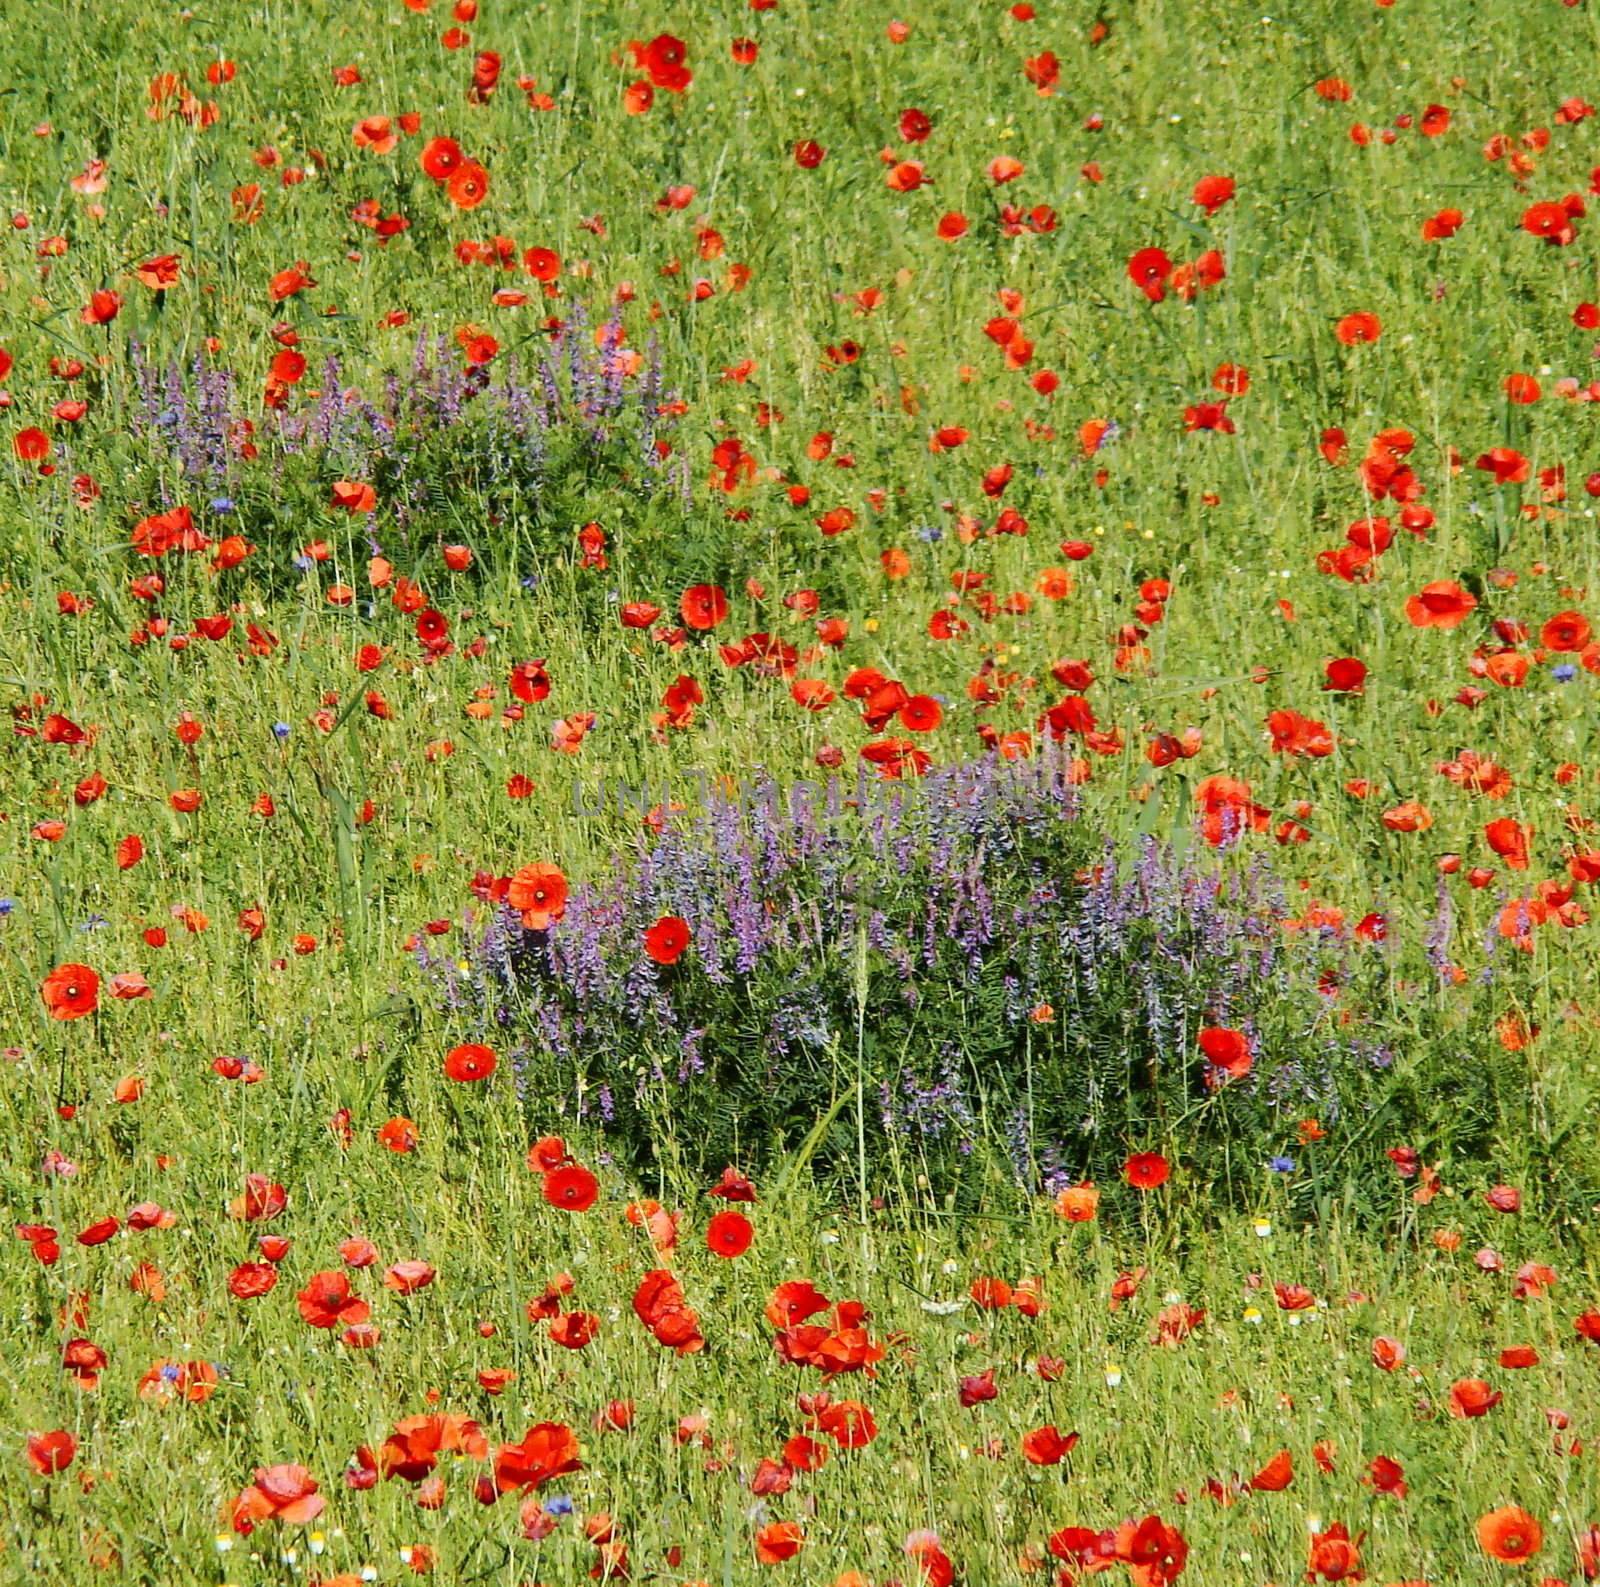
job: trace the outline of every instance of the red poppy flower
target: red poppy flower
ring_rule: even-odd
[[[653,86],[671,92],[680,93],[686,90],[693,76],[684,64],[688,51],[687,45],[674,35],[662,33],[645,44],[630,42],[628,47],[633,55],[635,66],[645,72]]]
[[[415,1483],[423,1481],[438,1466],[440,1454],[463,1454],[478,1460],[488,1458],[489,1443],[475,1419],[456,1415],[424,1414],[401,1419],[377,1452],[376,1468],[383,1476]]]
[[[707,631],[717,626],[726,618],[729,608],[726,592],[718,585],[702,583],[691,587],[684,592],[680,604],[680,613],[685,626],[698,631]]]
[[[1519,1564],[1528,1560],[1542,1548],[1543,1534],[1540,1524],[1532,1515],[1517,1506],[1508,1506],[1486,1513],[1476,1524],[1477,1539],[1484,1552],[1501,1563]]]
[[[306,1287],[297,1293],[297,1305],[303,1319],[314,1328],[327,1329],[365,1322],[371,1313],[367,1302],[353,1294],[348,1276],[342,1270],[325,1270],[313,1274]]]
[[[1235,196],[1235,183],[1231,177],[1219,175],[1209,175],[1202,178],[1196,183],[1192,193],[1192,201],[1204,210],[1208,218]]]
[[[1201,1051],[1212,1064],[1233,1078],[1242,1078],[1251,1071],[1252,1055],[1248,1040],[1243,1032],[1228,1027],[1208,1027],[1200,1031],[1198,1041]]]
[[[386,1270],[383,1281],[385,1286],[398,1294],[407,1295],[432,1284],[437,1273],[432,1265],[420,1259],[409,1259],[393,1265]],[[358,1321],[363,1319],[350,1318],[345,1321]]]
[[[1486,824],[1484,830],[1485,840],[1494,853],[1504,858],[1510,870],[1526,870],[1529,866],[1529,844],[1533,834],[1532,828],[1511,818],[1499,818]],[[1497,1187],[1488,1197],[1490,1204],[1501,1210],[1515,1210],[1520,1201],[1516,1192],[1508,1187]],[[1509,1193],[1499,1200],[1495,1199],[1501,1188]]]
[[[1371,1352],[1374,1365],[1385,1371],[1392,1371],[1403,1365],[1406,1359],[1405,1346],[1399,1341],[1387,1336],[1378,1336],[1372,1341]]]
[[[1130,1186],[1143,1190],[1158,1188],[1166,1182],[1170,1175],[1170,1164],[1164,1156],[1158,1153],[1146,1152],[1129,1155],[1123,1166],[1124,1179]]]
[[[558,278],[561,268],[561,257],[551,249],[539,247],[531,247],[523,254],[523,267],[534,279],[544,283],[550,283]]]
[[[169,254],[156,257],[135,268],[134,275],[139,282],[154,291],[164,291],[175,285],[180,277],[181,263],[178,255]]]
[[[557,1168],[546,1175],[544,1181],[544,1197],[551,1206],[574,1212],[583,1212],[593,1206],[598,1198],[599,1188],[596,1178],[588,1169],[576,1164],[568,1164]]]
[[[1333,753],[1334,738],[1324,723],[1291,710],[1278,710],[1269,714],[1267,725],[1270,734],[1272,752],[1296,757],[1321,758]]]
[[[753,1204],[757,1198],[756,1186],[730,1165],[725,1167],[718,1182],[706,1190],[708,1195],[729,1201]]]
[[[477,162],[468,160],[452,171],[446,182],[446,191],[451,202],[459,208],[467,210],[476,208],[487,196],[489,176],[485,168]]]
[[[961,1378],[958,1389],[958,1399],[963,1408],[972,1408],[979,1404],[994,1400],[999,1394],[994,1380],[996,1368],[991,1367],[981,1374]]]
[[[527,1154],[527,1164],[531,1172],[547,1174],[567,1164],[570,1160],[564,1140],[560,1137],[549,1136],[541,1138],[530,1147]]]
[[[1076,1432],[1063,1436],[1052,1423],[1035,1429],[1024,1434],[1021,1440],[1021,1453],[1030,1464],[1040,1466],[1058,1465],[1080,1440]]]
[[[1542,239],[1550,246],[1565,246],[1575,241],[1576,231],[1572,223],[1573,219],[1565,203],[1542,201],[1529,206],[1521,218],[1521,229]]]
[[[436,136],[425,145],[420,156],[421,168],[428,177],[438,183],[445,182],[464,162],[463,152],[455,140],[448,137]]]
[[[408,1117],[396,1116],[387,1121],[376,1133],[378,1141],[388,1149],[398,1154],[407,1154],[415,1149],[419,1138],[416,1126]]]
[[[1253,1491],[1276,1492],[1283,1491],[1291,1485],[1293,1478],[1292,1458],[1288,1450],[1280,1450],[1262,1469],[1249,1479],[1248,1485]]]
[[[1054,1204],[1057,1214],[1070,1222],[1092,1222],[1097,1215],[1100,1192],[1092,1181],[1084,1181],[1076,1185],[1065,1187],[1057,1194]]]
[[[117,317],[123,301],[119,293],[102,288],[91,293],[89,302],[80,309],[80,320],[87,324],[108,324]]]
[[[1343,1523],[1335,1523],[1325,1531],[1313,1533],[1311,1537],[1307,1578],[1312,1581],[1321,1578],[1328,1581],[1361,1580],[1360,1536],[1352,1541]]]
[[[571,1429],[561,1424],[545,1422],[531,1427],[519,1443],[498,1446],[494,1456],[494,1483],[499,1492],[532,1491],[556,1477],[582,1470],[578,1441]]]
[[[898,708],[897,716],[901,725],[909,732],[929,732],[935,730],[942,722],[942,708],[937,700],[925,693],[909,697]]]
[[[240,1493],[233,1507],[232,1522],[234,1530],[247,1535],[257,1521],[275,1519],[288,1524],[306,1524],[321,1515],[326,1505],[325,1497],[318,1492],[319,1485],[303,1466],[284,1464],[265,1468],[256,1468],[254,1482]]]
[[[76,1438],[70,1431],[59,1429],[54,1431],[28,1434],[26,1445],[28,1460],[39,1475],[48,1476],[63,1471],[71,1465],[77,1450]]]
[[[1505,1184],[1497,1184],[1484,1193],[1484,1201],[1494,1210],[1504,1213],[1515,1213],[1521,1210],[1522,1200],[1520,1191],[1515,1187]],[[1525,846],[1532,833],[1532,829],[1524,827],[1517,830],[1510,840],[1512,846]],[[1502,851],[1496,846],[1497,853]]]
[[[1151,247],[1136,251],[1128,260],[1127,271],[1130,278],[1142,293],[1153,302],[1162,302],[1166,294],[1166,284],[1172,275],[1174,267],[1170,258],[1162,249]]]
[[[13,439],[13,449],[18,460],[26,462],[39,461],[48,456],[51,448],[50,439],[46,433],[37,427],[29,427],[17,432]]]
[[[747,1250],[753,1240],[753,1229],[749,1220],[738,1211],[727,1209],[714,1215],[707,1226],[706,1241],[708,1249],[714,1254],[727,1259],[737,1258]]]
[[[1585,617],[1576,611],[1564,611],[1546,621],[1540,630],[1540,643],[1546,649],[1559,652],[1580,652],[1588,645],[1591,635],[1591,628]]]
[[[1346,657],[1333,660],[1326,664],[1324,689],[1329,692],[1346,693],[1363,693],[1368,668],[1359,659]]]
[[[1496,447],[1482,454],[1476,459],[1475,466],[1485,472],[1492,473],[1497,485],[1524,483],[1531,475],[1531,461],[1516,449],[1508,447]]]
[[[331,506],[354,513],[370,513],[376,509],[377,497],[375,488],[369,483],[343,480],[334,482],[331,491]]]
[[[525,703],[539,703],[548,697],[552,689],[544,659],[517,662],[512,668],[508,680],[508,688],[515,698]]]
[[[237,1299],[248,1299],[259,1298],[275,1288],[279,1280],[278,1270],[270,1262],[239,1263],[230,1273],[228,1283],[229,1290]]]
[[[98,1004],[100,977],[91,967],[70,962],[59,966],[48,974],[41,985],[40,994],[52,1020],[59,1021],[75,1020],[93,1012]]]
[[[458,1082],[474,1082],[484,1080],[493,1074],[497,1062],[494,1052],[483,1044],[471,1043],[457,1046],[447,1054],[444,1063],[444,1072],[449,1079]]]
[[[598,1334],[600,1327],[600,1318],[594,1313],[577,1311],[559,1315],[551,1320],[549,1334],[552,1341],[563,1348],[577,1350],[585,1348]]]
[[[644,933],[644,948],[649,957],[657,963],[665,966],[675,964],[687,949],[690,941],[690,929],[687,922],[680,917],[672,915],[663,915]]]
[[[1338,323],[1335,330],[1337,339],[1346,346],[1379,341],[1381,333],[1381,322],[1376,314],[1364,310],[1346,315]]]
[[[1419,593],[1408,598],[1405,609],[1408,620],[1416,627],[1454,630],[1478,605],[1476,597],[1453,581],[1439,580],[1424,586]]]
[[[1463,1379],[1452,1384],[1449,1393],[1449,1408],[1451,1416],[1461,1419],[1478,1418],[1484,1416],[1503,1400],[1502,1392],[1491,1389],[1488,1383],[1480,1379]]]
[[[645,1275],[635,1292],[632,1305],[635,1313],[659,1343],[681,1355],[695,1353],[704,1347],[705,1341],[699,1330],[697,1314],[687,1304],[681,1286],[669,1270],[657,1269]]]
[[[567,884],[565,876],[557,867],[547,864],[534,864],[522,868],[513,874],[506,895],[509,906],[522,912],[524,926],[531,930],[544,931],[564,916],[567,899]]]
[[[245,1176],[243,1193],[229,1202],[228,1210],[231,1217],[248,1222],[269,1221],[280,1215],[287,1206],[287,1193],[283,1185],[260,1173],[250,1173]]]
[[[805,1533],[800,1523],[793,1521],[775,1521],[763,1526],[755,1535],[756,1556],[763,1566],[781,1563],[794,1557],[799,1553],[805,1542]]]

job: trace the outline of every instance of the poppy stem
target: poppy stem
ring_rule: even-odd
[[[864,1040],[865,1016],[868,997],[868,943],[865,925],[857,930],[855,987],[856,1015],[856,1106],[858,1215],[862,1231],[864,1262],[866,1258],[866,1230],[869,1205],[867,1187],[865,1107],[865,1061]]]

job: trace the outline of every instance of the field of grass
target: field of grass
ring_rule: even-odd
[[[1588,1580],[1600,1575],[1594,1412],[1600,1380],[1600,996],[1593,968],[1600,473],[1600,221],[1591,3],[1310,0],[1270,15],[1218,0],[851,7],[779,0],[646,11],[584,1],[15,1],[0,47],[0,691],[12,726],[0,767],[0,1174],[13,1237],[0,1260],[0,1581],[660,1583],[1068,1583],[1107,1570],[1137,1587]]]

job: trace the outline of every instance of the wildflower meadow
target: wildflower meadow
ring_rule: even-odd
[[[637,1582],[672,1587],[1001,1587],[1579,1584],[1600,1579],[1600,924],[1600,429],[1600,17],[1591,0],[983,1],[670,0],[659,10],[598,0],[2,0],[0,16],[0,814],[0,1581],[234,1587]]]

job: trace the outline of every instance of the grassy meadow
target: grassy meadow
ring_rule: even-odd
[[[1594,1415],[1600,1345],[1596,756],[1600,177],[1591,3],[1306,0],[1277,14],[1212,0],[867,7],[417,0],[12,0],[0,36],[0,766],[0,1174],[12,1233],[0,1264],[0,1580],[182,1584],[621,1581],[869,1587],[1124,1579],[1139,1587],[1591,1581],[1600,1573]]]

